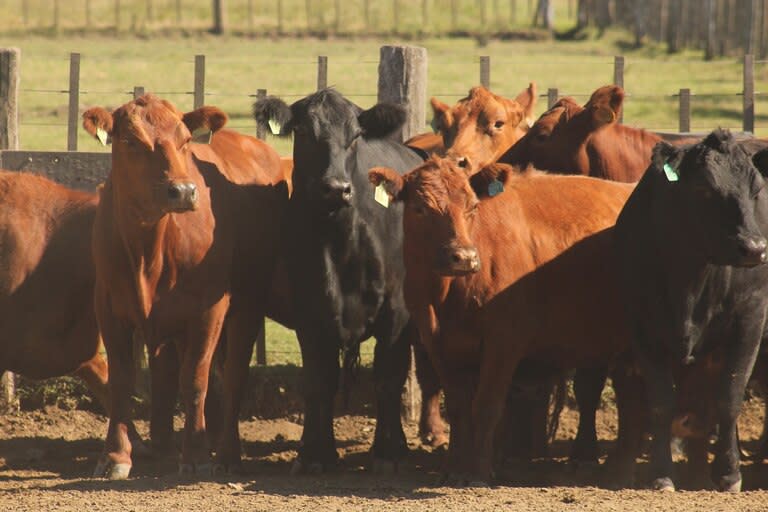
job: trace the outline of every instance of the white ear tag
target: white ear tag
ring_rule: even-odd
[[[280,135],[282,126],[279,122],[273,119],[269,119],[268,122],[269,128],[273,135]]]
[[[383,206],[383,207],[388,208],[390,200],[389,196],[384,187],[383,183],[382,183],[375,187],[374,196],[375,201]]]
[[[108,135],[106,131],[102,128],[98,127],[96,131],[96,135],[99,141],[103,146],[107,146]]]
[[[212,131],[208,127],[202,126],[192,131],[192,141],[196,143],[207,144],[211,143]]]
[[[669,182],[675,182],[679,180],[679,176],[676,170],[667,162],[665,162],[663,168],[666,177]]]

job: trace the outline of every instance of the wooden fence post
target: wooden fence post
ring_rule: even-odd
[[[691,131],[691,113],[690,92],[690,88],[684,88],[679,90],[679,131],[682,133],[687,133]]]
[[[20,48],[0,48],[0,149],[8,149],[15,150],[19,149],[19,75],[20,71],[19,64],[21,52]]]
[[[68,134],[67,151],[77,151],[77,141],[79,121],[79,91],[80,69],[80,53],[71,53],[70,58],[69,91],[68,118]]]
[[[744,55],[743,68],[743,131],[750,133],[754,133],[755,121],[755,98],[754,75],[754,57],[750,54]]]
[[[481,85],[487,89],[490,89],[490,56],[480,56],[480,81]]]
[[[557,101],[559,94],[559,90],[556,88],[549,88],[547,92],[547,101],[548,109],[552,107]]]
[[[205,93],[205,55],[195,55],[194,76],[194,99],[193,108],[196,109],[202,107],[205,101],[204,97]]]
[[[427,83],[427,52],[425,48],[408,46],[382,46],[380,50],[380,61],[378,71],[378,101],[402,104],[406,107],[407,119],[400,134],[402,141],[423,131],[426,123]],[[412,422],[417,420],[421,406],[421,394],[416,377],[415,368],[415,358],[411,349],[411,362],[403,398],[405,419]]]
[[[317,84],[317,90],[325,89],[327,86],[327,56],[318,56],[318,61]]]
[[[227,23],[226,18],[226,11],[224,6],[225,0],[213,0],[213,20],[212,33],[217,35],[221,35],[225,32]]]
[[[625,60],[623,56],[614,56],[614,84],[624,88],[624,70]],[[623,122],[623,109],[617,120],[618,124]]]
[[[266,132],[265,128],[260,125],[262,124],[257,123],[257,128],[256,135],[258,139],[265,140],[266,138]],[[267,95],[267,89],[258,89],[256,96],[257,101],[264,99]]]
[[[0,48],[0,149],[19,150],[19,134],[18,130],[19,114],[19,64],[21,52],[19,48]],[[10,372],[4,372],[0,377],[0,412],[10,412],[18,409],[18,402],[16,396],[15,375]]]

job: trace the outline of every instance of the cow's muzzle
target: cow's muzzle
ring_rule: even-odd
[[[194,210],[197,206],[198,198],[198,193],[197,186],[191,182],[174,182],[169,185],[167,189],[168,209],[174,212],[182,212]]]
[[[768,262],[768,242],[763,236],[740,236],[738,239],[739,245],[738,249],[739,253],[739,259],[738,266],[748,267],[755,266]]]
[[[476,248],[472,247],[454,247],[447,248],[443,254],[441,267],[439,272],[444,275],[451,276],[462,276],[478,272],[481,268],[479,254]]]
[[[322,183],[322,197],[326,205],[332,210],[336,210],[343,207],[351,205],[353,193],[350,181],[335,179],[330,179]]]

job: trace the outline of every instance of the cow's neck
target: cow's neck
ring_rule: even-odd
[[[134,282],[139,311],[145,320],[150,316],[153,300],[161,281],[166,280],[171,287],[176,280],[176,269],[173,258],[168,258],[178,240],[179,232],[173,214],[166,214],[153,222],[140,221],[141,217],[130,215],[133,209],[116,201],[119,210],[115,217],[118,224],[118,232],[130,266],[129,273]]]

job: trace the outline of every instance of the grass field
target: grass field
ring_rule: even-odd
[[[249,113],[255,90],[263,88],[292,102],[315,89],[317,55],[328,55],[329,82],[365,108],[375,103],[379,46],[398,40],[350,39],[323,40],[308,38],[284,39],[199,36],[192,38],[178,36],[147,39],[133,37],[79,36],[53,38],[30,36],[0,36],[0,46],[16,46],[22,48],[21,109],[21,145],[23,149],[65,150],[69,52],[81,52],[81,110],[94,104],[115,107],[129,100],[133,86],[141,85],[170,99],[184,109],[192,108],[194,54],[206,54],[206,102],[221,107],[231,115],[230,126],[249,134],[256,131]],[[652,45],[641,50],[629,50],[628,35],[610,31],[600,40],[593,36],[584,41],[568,42],[493,41],[481,48],[473,39],[431,38],[409,42],[426,47],[429,54],[428,93],[451,103],[465,95],[468,89],[479,82],[479,56],[491,56],[491,88],[499,94],[514,96],[531,81],[536,81],[542,94],[551,86],[583,103],[594,89],[613,80],[613,55],[622,54],[626,56],[625,85],[630,95],[625,105],[625,123],[647,128],[675,130],[677,126],[677,99],[673,95],[682,87],[692,88],[693,129],[703,131],[719,126],[741,129],[742,71],[739,59],[725,59],[707,63],[693,53],[669,56],[660,47]],[[269,364],[300,362],[298,349],[293,332],[269,322],[267,334]],[[758,134],[768,135],[768,95],[761,94],[756,105]],[[764,91],[768,75],[768,64],[759,62],[756,66],[757,92]],[[80,131],[79,150],[108,151]],[[291,140],[268,139],[283,154],[291,154]],[[372,347],[367,343],[363,360],[370,360]],[[540,98],[538,112],[544,112],[547,98]]]

